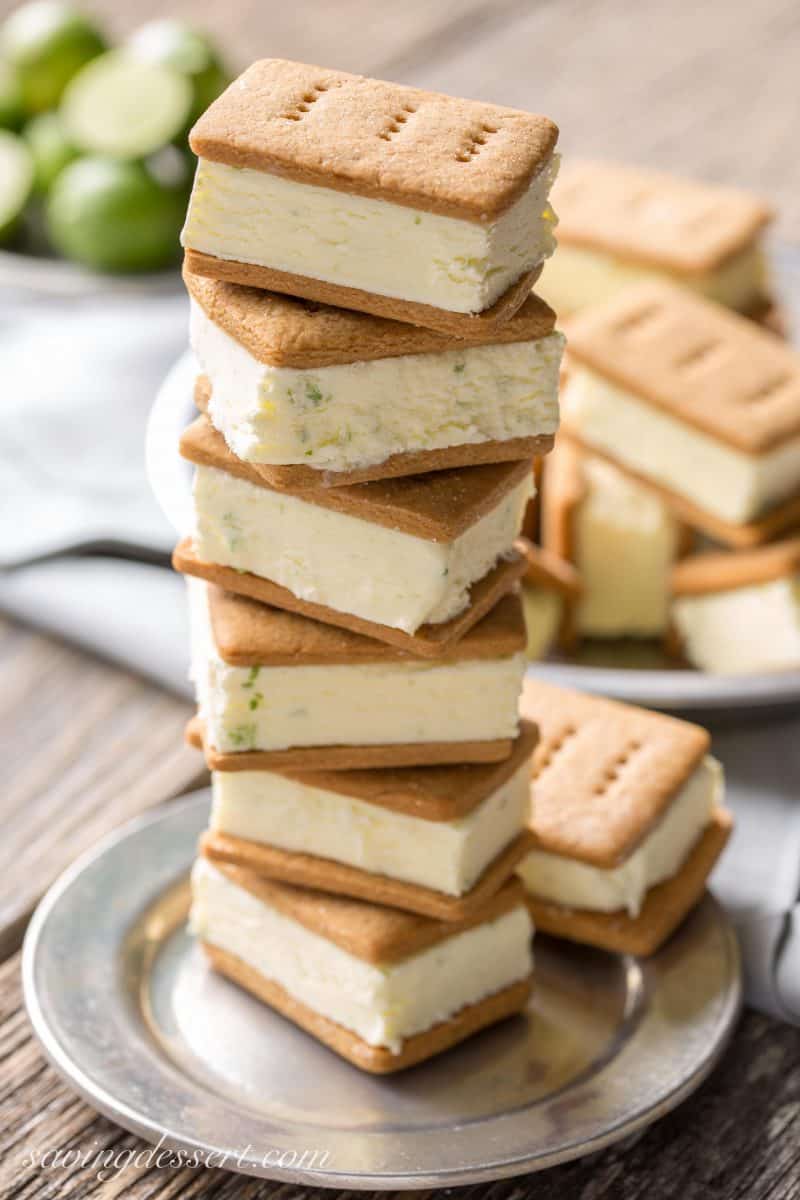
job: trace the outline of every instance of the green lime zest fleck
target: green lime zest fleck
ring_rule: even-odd
[[[464,372],[465,368],[465,362],[460,362],[455,364],[453,369],[456,374],[460,374]]]
[[[227,731],[228,740],[237,749],[250,749],[254,748],[256,736],[256,726],[252,723],[247,724],[241,724]]]
[[[235,551],[242,541],[243,530],[239,519],[233,512],[229,511],[222,515],[222,524],[226,532],[228,547],[230,551]]]
[[[248,706],[250,711],[256,711],[262,703],[264,699],[263,693],[259,692],[254,693],[252,697],[250,698]]]
[[[321,390],[316,382],[307,380],[305,384],[306,397],[314,407],[318,407],[323,402],[323,396]]]
[[[248,689],[252,688],[258,678],[261,668],[259,665],[251,667],[246,680],[242,685],[243,688]]]

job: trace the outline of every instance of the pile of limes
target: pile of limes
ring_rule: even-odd
[[[113,50],[91,19],[62,0],[35,0],[14,11],[0,27],[0,241],[25,249],[54,251],[97,270],[124,272],[153,270],[167,266],[178,258],[178,239],[195,165],[185,138],[192,123],[230,81],[217,52],[208,39],[180,21],[166,19],[150,22]]]

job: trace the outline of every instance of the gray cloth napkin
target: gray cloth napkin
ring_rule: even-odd
[[[7,396],[0,427],[0,563],[7,565],[74,547],[106,549],[103,556],[74,555],[0,571],[0,608],[148,676],[177,693],[188,696],[188,641],[183,583],[164,567],[118,557],[165,558],[175,538],[151,497],[144,475],[144,430],[148,411],[161,380],[186,343],[186,305],[181,297],[76,300],[67,310],[42,304],[0,310],[0,336]],[[731,846],[714,876],[714,888],[736,921],[744,953],[747,999],[752,1005],[780,1018],[800,1024],[800,751],[800,720],[785,718],[768,723],[715,729],[714,750],[726,767],[729,801],[739,822]]]

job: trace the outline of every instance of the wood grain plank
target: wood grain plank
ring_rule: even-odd
[[[0,795],[0,820],[4,835],[0,845],[0,954],[4,956],[18,944],[24,924],[35,903],[59,872],[111,829],[148,808],[186,790],[206,777],[197,754],[183,744],[183,730],[191,706],[166,694],[145,681],[44,636],[0,622],[0,752],[5,769],[5,783]]]

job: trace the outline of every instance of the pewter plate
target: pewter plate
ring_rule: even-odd
[[[771,710],[800,702],[800,670],[741,676],[715,676],[676,666],[653,643],[630,641],[586,643],[574,659],[554,659],[536,663],[529,669],[532,675],[558,685],[594,692],[632,703],[672,711],[725,714]],[[159,505],[180,537],[192,528],[191,465],[180,457],[177,448],[181,432],[197,414],[191,398],[198,366],[189,352],[176,361],[160,389],[149,418],[146,442],[147,475]]]
[[[30,922],[22,958],[25,996],[30,1019],[50,1061],[93,1106],[152,1144],[249,1174],[320,1186],[366,1189],[409,1189],[493,1180],[545,1168],[615,1143],[664,1115],[697,1087],[719,1059],[740,1007],[740,963],[734,934],[720,907],[709,895],[663,951],[649,961],[603,954],[542,938],[536,940],[536,986],[529,1010],[427,1064],[385,1079],[364,1075],[229,982],[212,974],[187,932],[188,874],[198,835],[207,822],[209,793],[204,789],[126,826],[80,860],[53,885]]]

